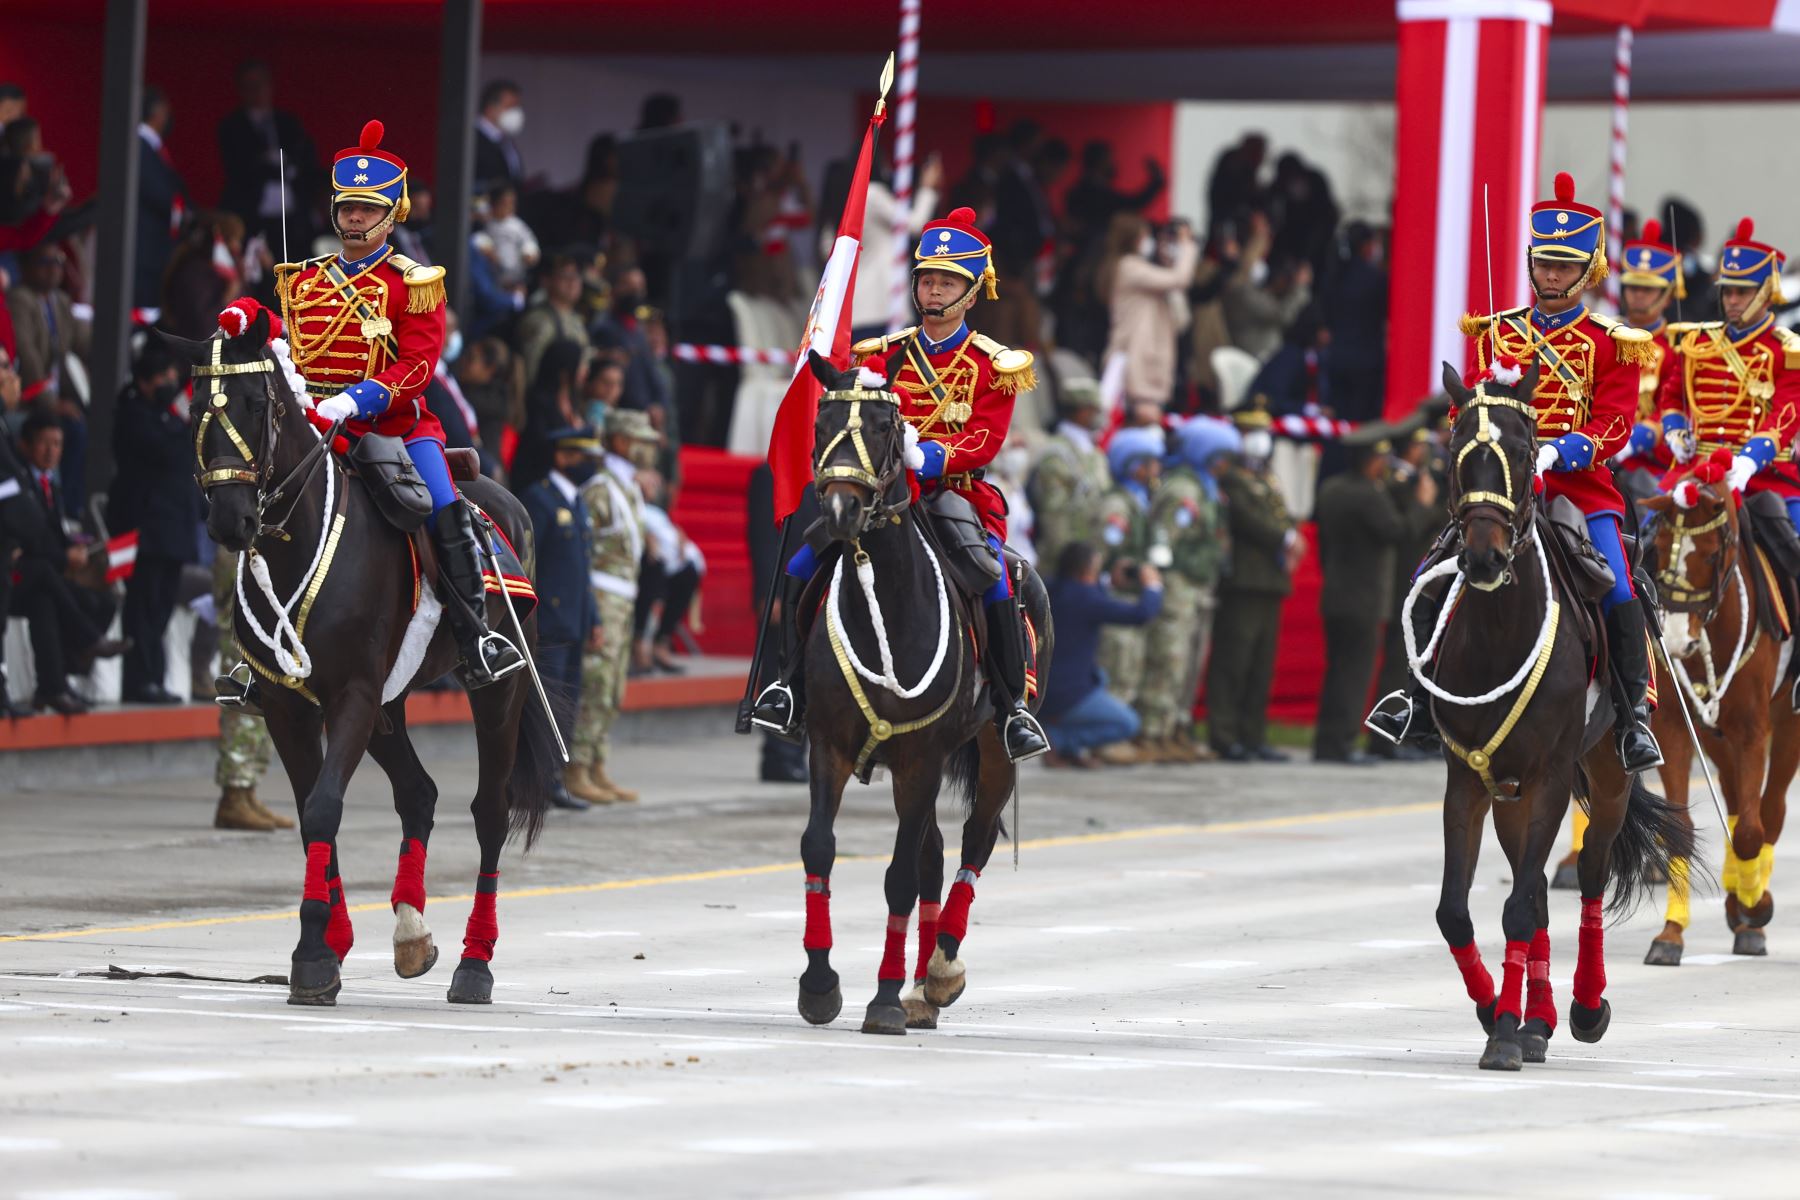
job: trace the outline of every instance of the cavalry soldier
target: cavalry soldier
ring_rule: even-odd
[[[1606,460],[1626,444],[1636,419],[1643,366],[1650,360],[1653,334],[1587,310],[1582,292],[1608,275],[1602,212],[1575,200],[1572,177],[1560,172],[1555,179],[1555,198],[1532,206],[1526,258],[1534,305],[1462,318],[1461,331],[1475,340],[1480,370],[1511,371],[1496,359],[1524,363],[1536,358],[1541,372],[1533,397],[1539,438],[1536,466],[1546,504],[1566,495],[1584,515],[1592,544],[1611,566],[1616,584],[1601,604],[1615,683],[1617,742],[1623,766],[1634,774],[1659,765],[1662,757],[1648,726],[1653,702],[1646,617],[1626,563],[1621,528],[1625,505],[1606,468]],[[1434,733],[1428,696],[1415,678],[1407,692],[1384,697],[1365,724],[1391,741],[1429,742]],[[1441,597],[1427,594],[1413,607],[1422,646],[1437,622]]]
[[[1639,365],[1639,384],[1636,422],[1627,445],[1614,457],[1629,470],[1661,477],[1672,463],[1668,446],[1662,439],[1661,422],[1664,391],[1676,367],[1666,310],[1672,301],[1687,298],[1679,253],[1661,241],[1662,230],[1659,221],[1646,221],[1640,240],[1625,243],[1620,281],[1623,316],[1629,324],[1652,335],[1645,359]]]
[[[1056,564],[1064,547],[1075,542],[1097,542],[1099,538],[1098,509],[1112,482],[1106,456],[1094,443],[1094,432],[1105,420],[1105,410],[1095,382],[1084,379],[1065,384],[1058,400],[1064,416],[1046,443],[1039,463],[1029,481],[1028,492],[1035,518],[1034,540],[1040,564]]]
[[[915,474],[925,496],[949,488],[970,502],[987,532],[989,547],[1003,560],[1001,578],[983,598],[988,629],[985,666],[1004,751],[1014,763],[1046,753],[1049,747],[1043,729],[1026,705],[1026,627],[1003,557],[1007,507],[999,491],[984,481],[985,468],[1001,450],[1010,426],[1016,393],[1036,387],[1032,353],[1006,347],[970,329],[965,316],[981,291],[991,300],[998,296],[989,238],[975,227],[973,209],[960,208],[924,227],[914,256],[913,300],[921,325],[856,343],[852,350],[861,362],[878,357],[886,362],[887,388],[899,397],[901,415],[917,431],[923,462]],[[757,725],[791,738],[799,733],[801,705],[792,685],[799,679],[800,658],[794,605],[783,605],[790,617],[789,644],[795,652],[785,656],[781,676],[760,693],[752,717]],[[790,579],[807,580],[818,566],[810,547],[803,547],[787,565]]]
[[[345,421],[348,435],[378,434],[402,439],[431,495],[434,512],[428,523],[452,597],[445,607],[463,658],[465,684],[472,689],[488,685],[526,665],[518,647],[486,626],[483,573],[472,513],[460,500],[445,462],[443,428],[426,406],[422,393],[432,378],[445,341],[444,268],[422,266],[394,251],[388,240],[395,224],[405,220],[410,210],[405,163],[380,146],[383,124],[369,121],[357,146],[338,152],[333,165],[331,222],[343,245],[341,253],[275,267],[277,293],[295,367],[303,378],[316,418],[324,422]]]
[[[606,768],[611,729],[621,703],[629,667],[640,571],[646,545],[645,498],[637,479],[638,471],[654,468],[661,439],[646,412],[614,408],[606,414],[601,468],[583,485],[582,498],[593,534],[589,579],[605,627],[614,634],[584,657],[582,668],[582,700],[572,748],[572,761],[586,773],[591,796],[603,803],[629,803],[638,800],[638,793],[612,782]]]
[[[1113,589],[1135,600],[1143,590],[1138,568],[1147,562],[1161,570],[1169,565],[1169,547],[1152,543],[1149,517],[1161,476],[1166,440],[1161,427],[1137,426],[1116,430],[1106,451],[1113,484],[1100,501],[1098,520],[1104,562]],[[1108,691],[1119,699],[1139,709],[1147,668],[1148,625],[1108,624],[1101,631],[1098,660],[1107,677]],[[1120,744],[1102,749],[1101,760],[1117,766],[1154,759],[1140,747]]]

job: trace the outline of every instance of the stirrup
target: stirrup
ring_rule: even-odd
[[[251,709],[251,693],[255,680],[248,662],[241,660],[224,674],[214,677],[215,703],[220,707],[231,711],[248,713]]]
[[[1406,688],[1400,688],[1379,699],[1362,724],[1371,732],[1396,746],[1403,745],[1411,733],[1416,714],[1412,699]],[[1381,717],[1405,721],[1397,736],[1375,722]],[[1390,710],[1388,705],[1397,700],[1399,708]]]
[[[794,738],[798,732],[798,717],[796,700],[791,688],[782,680],[778,679],[768,684],[758,695],[753,705],[751,720],[752,725],[783,738]],[[767,708],[779,706],[788,715],[785,724],[759,715]]]
[[[475,643],[473,660],[464,664],[470,682],[476,686],[484,686],[498,681],[524,668],[526,663],[523,653],[504,635],[494,631],[488,631],[481,635]],[[498,659],[502,665],[496,668],[490,664],[491,659]]]
[[[1001,735],[1002,745],[1012,763],[1023,762],[1046,754],[1050,748],[1047,734],[1034,714],[1027,708],[1020,706],[1011,712],[1002,728]],[[1039,739],[1039,748],[1014,757],[1008,744],[1015,726],[1022,723]]]

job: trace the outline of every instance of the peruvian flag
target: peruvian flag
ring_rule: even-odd
[[[105,580],[109,584],[128,578],[133,572],[138,549],[138,532],[134,530],[114,537],[106,541],[107,565]]]
[[[797,508],[802,494],[812,479],[813,430],[822,386],[807,367],[809,351],[814,350],[840,368],[847,367],[851,335],[851,301],[859,255],[873,148],[877,130],[884,118],[879,110],[869,121],[830,257],[826,264],[795,360],[794,373],[773,425],[768,454],[774,485],[774,514],[779,524]]]

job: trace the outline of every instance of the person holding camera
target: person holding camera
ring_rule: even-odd
[[[1113,589],[1125,597],[1136,598],[1145,587],[1144,565],[1167,565],[1171,556],[1167,544],[1153,541],[1149,518],[1161,478],[1166,436],[1159,425],[1121,427],[1114,435],[1107,452],[1115,486],[1102,498],[1098,521]],[[1136,706],[1146,673],[1147,635],[1143,627],[1114,623],[1099,638],[1099,659],[1108,676],[1111,693],[1123,702]],[[1100,757],[1111,765],[1127,765],[1144,760],[1133,746],[1123,743],[1107,746]]]
[[[1113,595],[1101,581],[1102,549],[1090,542],[1075,542],[1064,547],[1056,563],[1057,570],[1047,586],[1057,639],[1056,670],[1051,673],[1041,713],[1052,747],[1047,763],[1050,767],[1093,767],[1092,751],[1101,749],[1103,761],[1113,761],[1104,751],[1115,746],[1129,751],[1129,742],[1139,734],[1141,723],[1133,707],[1108,690],[1108,678],[1098,663],[1100,640],[1106,633],[1123,630],[1136,632],[1163,610],[1163,578],[1154,566],[1145,563],[1131,568],[1140,590],[1130,600]]]
[[[1191,318],[1184,295],[1195,274],[1200,249],[1188,224],[1175,220],[1158,237],[1148,221],[1134,211],[1116,214],[1109,229],[1106,252],[1097,277],[1098,294],[1110,306],[1111,328],[1105,357],[1123,354],[1126,362],[1124,390],[1129,402],[1168,407],[1176,385],[1177,339]]]

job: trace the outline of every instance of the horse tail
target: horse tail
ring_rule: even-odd
[[[965,819],[974,812],[977,801],[980,771],[980,736],[972,736],[952,753],[945,764],[945,774],[949,784],[959,799]]]
[[[519,721],[514,761],[507,783],[510,836],[524,835],[526,850],[530,849],[541,830],[562,766],[551,719],[535,695],[528,691],[524,696]]]
[[[1627,914],[1652,887],[1654,879],[1668,877],[1671,858],[1691,859],[1695,850],[1695,835],[1691,823],[1682,820],[1680,810],[1649,789],[1641,774],[1632,777],[1623,823],[1611,847],[1609,862],[1612,894],[1607,910],[1615,914]]]

